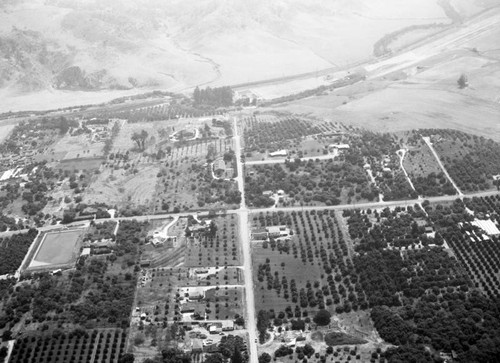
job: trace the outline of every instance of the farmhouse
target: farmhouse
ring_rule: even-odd
[[[202,353],[203,351],[203,345],[200,339],[193,339],[192,348],[192,353]]]
[[[348,150],[351,147],[347,144],[330,144],[329,147],[329,149]]]
[[[214,172],[218,174],[223,173],[226,171],[226,167],[225,163],[223,159],[216,159],[213,164],[213,168]]]
[[[288,236],[290,232],[287,226],[269,226],[271,227],[266,227],[269,237],[275,237]]]
[[[258,229],[254,229],[252,233],[252,239],[255,240],[267,240],[268,236],[268,234],[267,229],[260,228]]]
[[[288,151],[284,149],[283,150],[279,150],[274,152],[269,153],[269,156],[272,157],[286,157],[288,155]]]

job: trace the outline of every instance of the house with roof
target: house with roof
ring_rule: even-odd
[[[226,170],[226,165],[225,161],[221,158],[217,159],[216,159],[213,164],[213,169],[214,173],[219,174],[221,174],[225,172]]]
[[[288,151],[286,149],[282,149],[274,152],[269,153],[269,156],[272,157],[286,157],[288,155]]]

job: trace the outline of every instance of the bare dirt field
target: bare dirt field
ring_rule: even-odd
[[[103,168],[101,172],[95,176],[95,179],[85,191],[84,196],[84,202],[89,203],[105,203],[109,205],[113,205],[122,206],[127,204],[138,205],[148,205],[152,202],[160,166],[154,165],[142,165],[137,169],[133,169],[123,170],[125,169],[114,170],[110,168]]]

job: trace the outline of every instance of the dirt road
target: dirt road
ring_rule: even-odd
[[[448,179],[452,184],[460,198],[464,197],[464,195],[452,179],[444,166],[441,161],[431,142],[429,137],[422,137],[422,138],[428,146],[430,150],[431,150],[441,169]]]

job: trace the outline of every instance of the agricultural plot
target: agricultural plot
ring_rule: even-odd
[[[311,314],[319,309],[327,309],[333,312],[340,313],[367,307],[363,291],[359,289],[356,276],[348,274],[353,268],[349,246],[343,235],[335,212],[309,211],[304,212],[258,214],[253,219],[253,223],[256,228],[285,225],[294,233],[289,239],[272,239],[262,242],[253,242],[252,257],[255,266],[254,273],[256,310],[265,310],[275,314],[282,313],[289,318],[311,317]]]
[[[478,345],[497,334],[495,329],[486,328],[480,319],[473,324],[465,322],[476,308],[480,314],[493,313],[487,302],[488,298],[473,286],[463,266],[453,256],[453,251],[448,248],[450,236],[457,233],[457,222],[461,220],[470,220],[471,216],[457,202],[449,207],[426,205],[426,211],[429,215],[429,220],[416,209],[404,211],[400,208],[382,211],[386,215],[373,218],[373,211],[345,211],[344,214],[358,253],[353,259],[354,271],[358,277],[360,287],[366,295],[368,305],[372,308],[371,317],[379,334],[386,342],[398,345],[411,344],[412,339],[426,339],[435,350],[446,350],[453,338],[459,356],[470,362],[469,344]],[[419,228],[419,222],[422,218],[435,229],[435,234],[412,236]],[[474,332],[483,331],[487,331],[487,336],[474,338]],[[424,354],[413,346],[411,356]],[[425,245],[425,239],[433,240],[434,243]],[[420,241],[408,244],[404,240]],[[415,220],[408,225],[407,218]],[[456,315],[457,308],[464,313]],[[393,246],[403,241],[401,247]],[[392,355],[398,352],[389,350]],[[408,349],[397,348],[401,351]]]
[[[241,246],[239,242],[239,228],[237,219],[233,213],[227,216],[215,218],[211,222],[214,224],[205,229],[198,229],[197,225],[191,225],[193,230],[188,237],[187,241],[186,258],[185,266],[190,267],[227,266],[237,266],[242,264],[241,255]]]
[[[474,286],[482,291],[491,298],[497,298],[500,294],[500,234],[497,230],[500,226],[500,195],[464,200],[465,204],[456,201],[451,207],[429,209],[429,214],[439,228],[438,230],[454,252],[454,254],[474,283]],[[446,217],[452,217],[454,221],[461,221],[458,225],[449,223]],[[485,230],[479,226],[482,225],[491,226]],[[466,206],[473,215],[466,212]]]
[[[281,200],[280,205],[286,206],[301,205],[333,205],[349,203],[353,201],[372,201],[378,196],[378,192],[371,182],[368,175],[362,166],[349,162],[351,151],[346,151],[343,162],[331,159],[327,160],[310,160],[306,161],[296,160],[281,164],[253,165],[245,167],[245,185],[247,198],[249,206],[257,207],[274,205],[274,200],[263,194],[267,191],[277,192],[281,190],[284,195],[280,195]]]
[[[457,192],[444,174],[436,160],[432,152],[426,144],[417,133],[412,132],[412,136],[409,141],[410,148],[406,154],[403,165],[411,180],[419,196],[428,197],[446,195],[453,195]]]
[[[42,273],[27,273],[28,279],[17,285],[16,289],[2,290],[3,298],[0,304],[2,313],[3,329],[30,334],[37,331],[56,331],[61,327],[70,330],[113,328],[128,328],[136,284],[135,265],[138,259],[139,245],[144,239],[148,228],[147,224],[133,221],[122,221],[115,243],[105,255],[93,255],[80,257],[74,268],[54,274]],[[85,354],[76,342],[73,346],[73,350]],[[35,354],[42,350],[35,348]],[[65,351],[71,348],[62,347]],[[106,361],[102,353],[101,358]]]
[[[203,117],[216,117],[220,116],[225,112],[218,110],[201,110],[191,106],[183,104],[182,99],[178,102],[169,102],[159,101],[158,104],[152,105],[147,105],[140,107],[136,105],[132,106],[126,105],[121,105],[114,108],[110,108],[102,109],[96,112],[90,113],[90,116],[101,118],[117,118],[129,120],[131,122],[173,121],[174,121]],[[174,95],[174,97],[178,97],[178,95]]]
[[[126,341],[126,331],[119,329],[107,329],[105,330],[93,330],[92,332],[83,330],[76,330],[70,333],[66,333],[59,331],[55,331],[50,335],[28,335],[16,340],[11,357],[9,361],[14,363],[29,362],[45,363],[60,362],[83,362],[96,361],[106,363],[118,363],[121,354],[124,350]]]
[[[157,322],[182,320],[182,313],[183,309],[181,304],[186,304],[194,308],[194,312],[190,311],[192,315],[196,311],[205,317],[200,320],[219,319],[214,315],[205,311],[206,303],[228,300],[228,306],[234,302],[233,295],[240,296],[239,289],[242,282],[242,272],[236,268],[201,268],[197,269],[182,267],[174,268],[161,268],[143,269],[140,276],[136,302],[137,308],[136,315],[145,314],[149,317],[147,321]],[[188,313],[184,320],[193,320]],[[241,309],[241,299],[238,303]],[[226,319],[224,314],[220,319]],[[221,310],[227,306],[220,306]],[[225,291],[230,292],[226,296]],[[231,286],[226,289],[225,285]]]
[[[314,124],[312,121],[292,116],[259,115],[243,119],[243,131],[245,152],[249,160],[256,159],[260,159],[269,152],[286,149],[293,153],[299,153],[300,147],[296,148],[305,137],[321,133],[323,129]]]
[[[104,203],[108,205],[117,206],[119,210],[128,207],[143,207],[147,210],[152,208],[154,193],[157,181],[157,175],[160,170],[160,166],[153,164],[146,164],[144,165],[132,166],[126,169],[116,169],[109,167],[102,168],[100,172],[92,177],[90,184],[83,194],[83,201],[87,204]]]
[[[236,181],[232,180],[216,179],[210,165],[207,161],[214,160],[218,157],[223,157],[225,152],[231,151],[232,143],[222,140],[206,145],[207,154],[203,153],[205,146],[201,144],[173,152],[174,158],[161,167],[155,192],[155,211],[182,211],[202,208],[209,209],[235,207],[240,203],[241,198]],[[183,153],[189,154],[192,149],[196,150],[199,146],[201,151],[194,151],[200,156],[192,157]]]
[[[490,139],[453,130],[441,130],[432,129],[428,130],[419,130],[423,136],[430,136],[434,147],[450,176],[462,192],[471,192],[485,190],[490,190],[496,188],[495,183],[494,176],[500,175],[500,160],[498,156],[500,152],[500,144]]]
[[[54,144],[49,152],[58,155],[64,154],[60,161],[82,158],[84,159],[89,158],[98,158],[102,156],[105,142],[103,141],[91,141],[89,135],[83,134],[73,136],[68,133]]]

